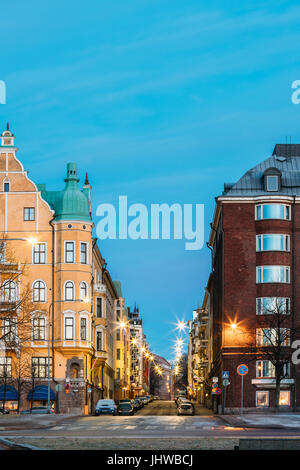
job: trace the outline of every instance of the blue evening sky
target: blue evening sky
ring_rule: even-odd
[[[93,187],[93,210],[102,202],[116,204],[119,195],[127,195],[129,203],[193,203],[205,203],[206,242],[214,207],[214,197],[222,192],[224,182],[236,181],[245,171],[269,156],[275,143],[285,143],[285,135],[291,135],[293,143],[300,142],[300,107],[291,103],[291,82],[299,78],[300,6],[294,1],[262,1],[140,0],[34,1],[18,0],[1,4],[0,33],[1,48],[0,77],[7,84],[7,105],[0,105],[1,129],[9,121],[20,151],[18,155],[35,182],[46,183],[49,190],[63,188],[66,162],[77,162],[82,183],[87,170]],[[202,300],[210,269],[210,252],[205,246],[201,251],[185,251],[183,241],[120,241],[106,240],[99,244],[114,279],[121,280],[127,305],[139,304],[147,337],[154,352],[171,359],[172,341],[175,337],[171,323],[178,319],[191,317],[192,311]]]

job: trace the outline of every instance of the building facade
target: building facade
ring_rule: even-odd
[[[153,395],[158,395],[161,400],[171,400],[173,394],[172,367],[170,363],[164,358],[158,355],[153,354],[154,358],[154,362],[156,366],[158,366],[160,370],[160,374],[156,378],[155,383],[153,387]]]
[[[8,127],[1,135],[0,158],[0,310],[0,399],[7,401],[7,407],[23,409],[33,405],[47,404],[49,391],[51,404],[57,412],[93,413],[96,401],[101,398],[115,398],[116,363],[120,370],[120,364],[116,358],[117,348],[116,328],[121,309],[124,313],[124,300],[111,279],[106,263],[92,234],[93,224],[91,212],[91,188],[87,176],[83,188],[79,188],[76,163],[68,163],[64,190],[48,191],[44,184],[37,185],[28,178],[27,172],[16,156],[15,138]],[[122,355],[124,379],[124,386],[128,387],[130,374],[129,345],[129,330],[128,326],[125,348],[126,354]]]
[[[129,398],[130,396],[130,388],[131,358],[131,339],[130,326],[127,309],[125,306],[125,300],[122,293],[121,281],[115,281],[114,283],[118,294],[118,298],[116,312],[116,322],[117,320],[115,331],[116,350],[115,363],[115,397],[118,402],[120,399]]]
[[[279,408],[289,410],[298,409],[300,405],[299,366],[292,363],[292,342],[299,338],[299,300],[297,293],[299,289],[300,257],[300,145],[275,145],[273,155],[249,170],[236,184],[225,184],[223,194],[216,198],[216,205],[209,243],[212,253],[212,268],[211,303],[213,319],[213,332],[211,366],[210,376],[218,377],[222,389],[222,370],[229,373],[229,384],[226,389],[226,401],[223,387],[221,397],[214,397],[215,408],[223,407],[227,412],[238,412],[241,405],[241,376],[236,372],[240,363],[247,365],[248,372],[243,379],[243,405],[245,410],[272,410],[276,404],[276,384],[280,385]]]
[[[146,341],[146,338],[143,332],[143,324],[141,316],[140,318],[139,308],[135,306],[132,312],[128,307],[128,318],[130,326],[131,342],[131,397],[141,396],[147,394],[149,390],[149,364],[150,354],[148,350],[148,345]]]

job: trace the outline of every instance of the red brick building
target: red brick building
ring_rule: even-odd
[[[300,298],[297,294],[300,290],[300,144],[275,145],[273,155],[250,170],[236,184],[225,184],[223,195],[216,198],[216,206],[208,245],[212,251],[212,283],[210,289],[210,308],[213,320],[213,327],[211,377],[218,377],[222,392],[220,396],[213,395],[213,407],[225,406],[227,412],[239,412],[241,404],[241,378],[237,373],[237,366],[242,363],[248,366],[249,372],[244,378],[243,407],[247,410],[270,410],[275,408],[275,395],[276,375],[274,365],[270,359],[271,342],[277,331],[274,327],[275,305],[279,305],[281,310],[279,318],[284,320],[284,328],[278,327],[278,335],[286,334],[286,341],[280,344],[284,356],[283,375],[280,381],[280,391],[279,402],[281,409],[300,409],[300,369],[291,360],[293,340],[300,338]],[[230,384],[226,389],[226,403],[224,403],[224,387],[222,388],[222,371],[228,371]]]

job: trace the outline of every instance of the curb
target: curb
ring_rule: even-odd
[[[262,425],[260,424],[254,425],[241,422],[242,423],[233,423],[228,420],[222,415],[218,415],[219,418],[228,425],[237,428],[242,427],[250,429],[272,429],[276,430],[277,429],[292,430],[299,431],[300,427],[298,428],[280,425]]]
[[[45,450],[45,449],[34,446],[27,444],[28,445],[21,444],[17,444],[5,438],[0,438],[0,442],[4,444],[4,445],[8,447],[12,450],[29,450],[34,451]]]

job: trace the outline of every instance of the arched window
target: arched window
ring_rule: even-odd
[[[44,282],[42,281],[35,281],[33,285],[33,301],[36,302],[45,302],[46,300],[46,286]]]
[[[74,299],[74,285],[72,281],[67,281],[65,284],[65,301],[73,301]]]
[[[9,302],[13,302],[16,301],[16,285],[14,281],[6,281],[3,286],[3,301]]]
[[[86,282],[82,281],[80,284],[80,300],[83,300],[87,298],[88,296],[88,286]]]

